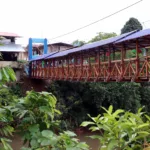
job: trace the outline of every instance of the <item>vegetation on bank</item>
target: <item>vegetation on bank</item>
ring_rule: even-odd
[[[59,123],[60,125],[61,120],[58,120],[54,118],[61,114],[61,112],[60,111],[56,109],[56,99],[54,95],[50,93],[46,92],[42,92],[38,93],[39,92],[30,91],[29,93],[28,91],[26,96],[22,98],[15,98],[10,101],[5,99],[5,101],[2,100],[0,104],[0,149],[5,150],[12,150],[12,149],[9,144],[10,140],[9,137],[14,135],[14,133],[21,134],[22,138],[23,138],[24,144],[28,142],[28,147],[22,147],[22,150],[63,150],[67,149],[76,150],[76,148],[80,150],[86,150],[88,149],[88,145],[84,142],[80,142],[75,138],[76,134],[70,131],[64,130],[61,129]]]
[[[136,113],[133,113],[129,111],[125,111],[122,109],[117,109],[117,110],[113,112],[113,106],[111,105],[108,109],[108,110],[103,107],[101,108],[106,112],[102,114],[104,115],[99,114],[97,117],[92,117],[89,115],[92,121],[88,121],[81,123],[83,124],[80,125],[85,127],[90,125],[92,127],[88,128],[92,131],[99,131],[101,135],[96,135],[90,137],[93,139],[97,139],[101,142],[100,150],[146,150],[150,149],[150,144],[148,143],[150,139],[150,117],[143,112],[141,107]]]
[[[149,85],[142,85],[138,83],[126,83],[128,82],[122,83],[91,83],[75,82],[57,81],[52,83],[48,88],[47,86],[47,91],[52,92],[56,97],[58,101],[57,106],[57,108],[61,111],[63,115],[60,116],[64,123],[62,125],[67,128],[67,127],[72,128],[77,128],[82,122],[83,121],[88,119],[87,114],[92,114],[90,115],[95,116],[104,112],[101,108],[101,106],[107,108],[111,105],[113,105],[115,111],[117,109],[122,109],[133,112],[135,113],[140,107],[145,106],[144,110],[149,113],[150,111],[150,103],[149,105],[150,97],[150,90]]]
[[[77,127],[81,126],[85,127],[89,126],[90,131],[99,131],[99,135],[92,136],[91,138],[99,140],[101,145],[100,150],[144,150],[148,149],[150,136],[150,118],[148,113],[142,112],[142,109],[138,109],[141,105],[141,96],[139,95],[141,91],[141,86],[136,83],[116,83],[115,88],[111,88],[105,83],[96,85],[104,89],[95,101],[82,101],[84,100],[92,98],[96,89],[100,91],[95,85],[84,83],[73,83],[76,84],[72,87],[70,82],[66,82],[62,84],[68,84],[61,89],[66,87],[66,91],[62,91],[66,94],[66,97],[62,97],[62,93],[57,91],[55,88],[59,88],[58,83],[52,84],[56,95],[59,93],[58,101],[53,94],[46,92],[39,92],[29,91],[25,97],[20,98],[16,95],[13,95],[12,89],[5,87],[0,87],[4,90],[0,90],[0,128],[0,149],[7,150],[12,150],[9,144],[10,140],[8,139],[15,133],[21,133],[24,143],[28,143],[28,147],[23,147],[22,150],[85,150],[90,149],[86,143],[80,142],[75,138],[76,134],[70,131],[72,126]],[[81,95],[75,95],[76,97],[69,98],[67,95],[72,95],[72,88],[79,90],[85,99],[82,99]],[[86,95],[83,86],[88,87],[88,91],[92,96]],[[129,95],[128,102],[124,102],[125,95]],[[148,93],[149,88],[142,89],[144,93]],[[116,95],[113,96],[113,91],[112,89],[116,90]],[[112,102],[115,108],[111,106],[107,108]],[[123,95],[119,94],[119,92],[125,91]],[[77,97],[80,99],[80,102],[76,101]],[[123,109],[118,109],[120,104]],[[85,112],[79,112],[82,108]],[[90,86],[94,86],[96,88],[89,88]],[[133,101],[139,98],[136,103]],[[73,120],[75,115],[77,120]],[[148,110],[147,108],[143,108],[143,110]],[[108,96],[112,94],[112,98]],[[83,105],[87,103],[86,107]],[[103,93],[105,89],[106,93]],[[78,91],[74,91],[75,94]],[[101,103],[95,103],[96,101]],[[100,108],[100,105],[104,107]],[[96,117],[90,117],[92,116],[98,116]]]

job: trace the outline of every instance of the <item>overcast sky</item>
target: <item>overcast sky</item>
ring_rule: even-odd
[[[41,38],[46,38],[50,39],[71,31],[86,25],[90,23],[100,19],[117,11],[140,0],[0,0],[0,23],[0,31],[13,32],[18,34],[24,37],[24,39],[17,41],[22,43],[27,42],[27,38],[32,37]],[[145,28],[150,28],[150,11],[150,0],[144,0],[136,5],[130,8],[107,19],[99,22],[91,26],[84,29],[63,37],[53,40],[48,41],[51,43],[60,41],[61,42],[65,42],[70,43],[76,39],[88,41],[89,40],[96,35],[97,32],[115,32],[119,35],[121,29],[127,20],[131,17],[136,17],[141,23],[145,22],[143,26]]]

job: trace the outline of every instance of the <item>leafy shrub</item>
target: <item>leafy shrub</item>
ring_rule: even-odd
[[[14,120],[12,115],[11,112],[8,107],[1,107],[0,105],[0,149],[8,150],[12,150],[12,149],[9,144],[9,142],[10,142],[12,141],[5,137],[12,136],[12,134],[14,131],[14,129],[11,125],[11,124]]]
[[[36,149],[41,150],[68,150],[66,149],[75,150],[88,150],[88,146],[83,142],[78,142],[78,139],[74,138],[76,135],[72,132],[68,131],[64,131],[64,132],[57,135],[53,132],[50,130],[46,130],[40,131],[40,130],[38,125],[33,125],[35,126],[30,126],[30,130],[29,128],[31,139],[31,143],[30,141],[31,148],[22,148],[22,150],[32,150]]]
[[[88,112],[87,108],[85,106],[82,97],[83,94],[86,90],[86,84],[81,82],[82,83],[77,82],[73,82],[73,83],[65,81],[56,81],[58,82],[53,82],[47,89],[48,91],[53,93],[56,97],[58,101],[57,106],[57,107],[62,113],[62,114],[59,119],[63,120],[62,123],[62,127],[72,129],[79,126],[83,120],[84,120],[87,118],[86,115]]]
[[[47,90],[55,95],[58,101],[57,105],[58,109],[62,112],[63,115],[59,118],[65,122],[63,126],[70,128],[74,127],[74,128],[79,126],[83,121],[88,119],[86,114],[88,113],[94,116],[100,114],[98,113],[103,113],[103,110],[99,106],[103,106],[107,108],[111,105],[113,105],[115,110],[120,108],[122,109],[129,110],[133,112],[135,112],[141,107],[144,102],[142,99],[141,92],[141,88],[140,84],[136,83],[114,83],[116,82],[110,83],[91,83],[75,82],[61,81],[57,81],[51,83]],[[149,101],[145,100],[145,103]]]
[[[14,72],[12,68],[8,67],[2,67],[4,68],[0,68],[0,149],[4,150],[12,150],[11,146],[8,143],[12,141],[5,137],[13,134],[11,133],[15,130],[14,129],[11,125],[12,120],[13,122],[13,117],[11,111],[9,109],[8,105],[13,102],[13,98],[12,94],[9,93],[9,89],[5,86],[4,87],[4,83],[6,83],[12,81],[16,81],[16,77]]]
[[[150,117],[141,112],[142,109],[139,109],[137,113],[135,114],[128,111],[125,111],[121,109],[119,109],[114,112],[113,113],[113,108],[111,105],[107,111],[103,106],[103,108],[105,112],[102,116],[98,115],[97,117],[93,117],[89,116],[92,120],[93,121],[84,122],[80,125],[84,127],[91,125],[90,130],[93,131],[100,131],[102,135],[99,135],[91,136],[91,138],[100,140],[101,146],[100,150],[142,150],[143,148],[143,142],[147,143],[147,139],[149,138],[150,132]],[[146,117],[146,122],[144,118],[144,117]]]
[[[39,150],[55,150],[59,149],[61,150],[78,148],[78,150],[86,150],[89,148],[88,147],[85,143],[81,143],[76,140],[78,139],[72,138],[76,135],[74,133],[67,131],[62,132],[64,133],[60,133],[58,129],[59,125],[59,121],[55,120],[54,118],[55,116],[60,114],[60,113],[56,108],[56,99],[53,94],[46,92],[39,92],[29,91],[31,92],[27,92],[27,96],[23,98],[19,99],[15,107],[16,111],[15,112],[15,116],[18,116],[20,120],[19,128],[17,128],[21,131],[25,143],[28,142],[29,144],[29,148],[22,148],[25,150],[31,149],[32,150],[38,149]]]

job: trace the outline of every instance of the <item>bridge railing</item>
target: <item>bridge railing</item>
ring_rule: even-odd
[[[52,66],[48,64],[43,65],[42,61],[36,61],[32,62],[32,75],[31,73],[32,78],[50,79],[53,80],[62,80],[83,81],[106,81],[104,82],[113,81],[142,81],[149,80],[150,76],[150,56],[145,56],[138,59],[137,58],[133,58],[120,60],[112,60],[111,62],[105,61],[107,62],[98,62],[83,64],[58,65]]]

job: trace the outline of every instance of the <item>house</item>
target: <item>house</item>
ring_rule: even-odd
[[[1,36],[0,43],[0,52],[2,56],[2,59],[0,61],[17,61],[19,57],[18,57],[20,52],[24,52],[25,51],[21,45],[15,43],[15,39],[21,37],[18,35],[13,33],[1,32],[0,33],[0,38]]]
[[[73,48],[73,45],[61,42],[56,43],[48,44],[48,53],[62,51]],[[44,46],[41,44],[34,44],[33,47],[33,55],[42,55],[43,53]]]
[[[2,57],[1,56],[0,63],[0,67],[9,66],[11,66],[13,68],[18,68],[18,64],[17,61],[19,60],[19,56],[20,52],[25,52],[25,51],[21,45],[15,43],[15,39],[18,38],[20,38],[20,36],[14,33],[2,32],[0,32],[0,53]]]

